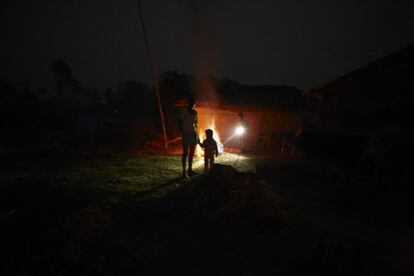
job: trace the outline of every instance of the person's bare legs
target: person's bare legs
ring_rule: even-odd
[[[212,167],[214,163],[214,156],[208,156],[204,158],[205,163],[204,170],[205,172],[212,168]]]
[[[195,150],[195,145],[189,145],[188,163],[188,173],[191,174],[189,175],[194,174],[194,173],[192,169],[193,158]]]
[[[181,158],[182,166],[182,175],[183,177],[187,177],[186,168],[186,161],[189,149],[189,145],[183,145],[182,160]]]

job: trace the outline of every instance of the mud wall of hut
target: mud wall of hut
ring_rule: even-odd
[[[247,148],[252,149],[257,147],[262,137],[270,137],[272,146],[278,146],[283,136],[294,134],[300,126],[302,122],[302,112],[296,111],[264,110],[259,109],[243,111],[244,119],[247,123],[249,127],[245,135],[245,143]],[[240,118],[238,115],[240,111],[219,109],[204,107],[197,107],[198,114],[200,138],[203,139],[205,128],[212,128],[217,132],[220,139],[225,147],[229,147],[236,148],[240,146],[240,138],[234,135],[235,129],[239,122]]]

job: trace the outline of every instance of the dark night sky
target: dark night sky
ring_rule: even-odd
[[[302,89],[309,89],[414,42],[414,0],[343,0],[337,1],[289,0],[259,0],[255,1],[239,0],[206,1],[196,0],[141,0],[155,56],[158,74],[170,69],[192,74],[209,71],[220,77],[225,77],[248,84],[284,84],[296,86]],[[1,6],[1,32],[0,77],[12,80],[29,80],[35,88],[42,86],[52,88],[52,81],[49,65],[52,58],[63,58],[70,65],[76,78],[86,86],[100,88],[115,87],[117,82],[127,80],[148,81],[148,66],[142,31],[137,20],[137,6],[135,0],[127,0],[19,1],[3,0]]]

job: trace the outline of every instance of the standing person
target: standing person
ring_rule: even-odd
[[[218,150],[217,143],[214,139],[213,136],[213,130],[209,129],[205,130],[206,138],[203,142],[203,143],[198,144],[204,149],[204,160],[205,162],[204,171],[206,171],[210,168],[211,168],[214,163],[214,157],[218,157]]]
[[[187,102],[187,108],[183,110],[179,115],[178,126],[182,134],[182,163],[182,177],[187,178],[189,174],[190,176],[195,174],[192,168],[193,157],[195,149],[195,147],[199,141],[198,137],[197,128],[197,121],[198,123],[197,113],[195,109],[195,98],[189,98]],[[188,158],[188,170],[186,170],[186,166],[187,156]]]
[[[248,127],[248,125],[246,121],[244,120],[244,116],[243,112],[241,112],[238,114],[239,118],[240,116],[239,127],[241,127],[240,140],[240,148],[241,152],[245,152],[245,133]]]

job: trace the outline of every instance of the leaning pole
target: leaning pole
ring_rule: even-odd
[[[150,45],[146,28],[143,15],[142,8],[140,1],[141,0],[137,0],[137,4],[139,13],[140,20],[142,27],[144,35],[145,44],[147,49],[148,57],[149,61],[150,73],[153,83],[158,105],[161,121],[163,133],[164,145],[165,149],[167,149],[167,144],[168,146],[166,133],[165,122],[162,107],[160,98],[159,87],[157,79],[154,59],[152,51]]]

